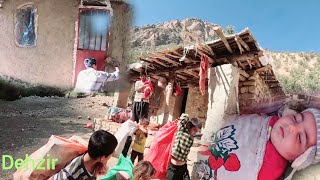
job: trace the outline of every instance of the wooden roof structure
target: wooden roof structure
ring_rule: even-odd
[[[201,56],[204,54],[209,57],[209,63],[211,67],[214,67],[225,64],[231,64],[251,75],[256,71],[258,72],[260,76],[274,93],[284,95],[279,83],[274,74],[271,65],[260,60],[260,58],[264,56],[264,51],[261,49],[256,40],[248,28],[236,34],[225,36],[222,30],[219,26],[214,27],[215,32],[219,37],[219,39],[205,43],[197,43],[188,47],[178,46],[178,47],[162,51],[149,53],[145,58],[140,57],[139,59],[143,62],[139,67],[131,66],[129,69],[129,77],[130,81],[138,80],[140,72],[146,72],[149,77],[153,80],[157,80],[160,77],[164,77],[168,79],[175,78],[183,86],[194,85],[198,85],[199,81],[199,71]]]

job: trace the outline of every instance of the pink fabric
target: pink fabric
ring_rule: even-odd
[[[151,145],[150,149],[143,160],[148,161],[153,165],[157,172],[154,178],[162,179],[166,179],[166,175],[167,171],[171,158],[171,151],[172,149],[174,136],[178,128],[178,127],[177,123],[173,122],[169,122],[161,128],[159,130],[155,135],[153,142]]]
[[[205,95],[206,90],[205,85],[206,79],[208,76],[208,71],[209,65],[208,56],[206,55],[202,55],[201,57],[200,68],[199,77],[200,75],[199,81],[199,85],[200,91],[202,95]]]
[[[154,92],[154,86],[153,88],[152,82],[148,81],[146,81],[145,83],[144,81],[144,86],[148,86],[147,87],[144,92],[144,98],[148,98],[150,95],[153,90]]]
[[[260,169],[258,177],[258,180],[276,180],[280,179],[285,170],[287,165],[288,165],[288,161],[283,158],[277,151],[274,146],[271,142],[271,140],[270,140],[267,142],[266,151],[261,169]],[[273,116],[275,117],[272,117],[269,123],[269,125],[273,127],[273,126],[275,123],[279,118],[278,116]]]
[[[30,160],[28,165],[28,169],[17,170],[13,176],[15,180],[24,180],[28,179],[32,180],[43,179],[48,179],[58,172],[70,161],[74,158],[86,152],[88,144],[83,140],[76,137],[72,137],[68,139],[53,135],[52,135],[47,143],[29,156],[29,159],[37,159],[42,158],[47,159],[50,153],[50,158],[59,160],[56,164],[55,170],[50,169],[44,170],[32,170],[32,161]],[[35,167],[39,166],[39,161],[36,161]]]

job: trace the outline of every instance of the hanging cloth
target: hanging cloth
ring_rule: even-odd
[[[200,66],[199,77],[200,75],[199,81],[199,85],[200,91],[202,95],[205,95],[206,89],[205,85],[206,79],[208,76],[208,71],[209,65],[208,56],[206,55],[202,55],[201,58]]]
[[[179,82],[175,82],[175,86],[174,95],[177,96],[181,95],[182,93],[181,86],[180,88],[180,83]]]

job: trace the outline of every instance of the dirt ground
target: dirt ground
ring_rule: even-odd
[[[39,97],[29,97],[10,102],[6,101],[0,101],[0,155],[10,155],[15,158],[23,158],[24,160],[26,154],[30,154],[45,144],[51,135],[57,135],[68,138],[75,134],[84,138],[84,139],[88,139],[94,130],[82,127],[87,123],[93,122],[93,118],[104,117],[106,113],[107,107],[106,105],[112,105],[113,97],[98,96],[100,97],[94,97],[75,99],[56,97],[47,97],[43,98]],[[15,170],[0,170],[0,179],[12,179],[12,175]],[[88,120],[87,116],[90,116],[92,120]],[[0,158],[0,163],[2,166],[2,161]]]

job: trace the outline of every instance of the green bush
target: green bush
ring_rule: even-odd
[[[27,87],[13,83],[7,80],[0,79],[0,99],[11,101],[16,100],[22,97],[35,96],[45,97],[46,96],[61,96],[59,97],[65,96],[65,92],[62,90],[57,88],[39,85],[37,86],[29,86]]]
[[[0,80],[0,99],[6,100],[8,101],[12,101],[20,98],[21,94],[21,87],[14,85],[5,80]]]

